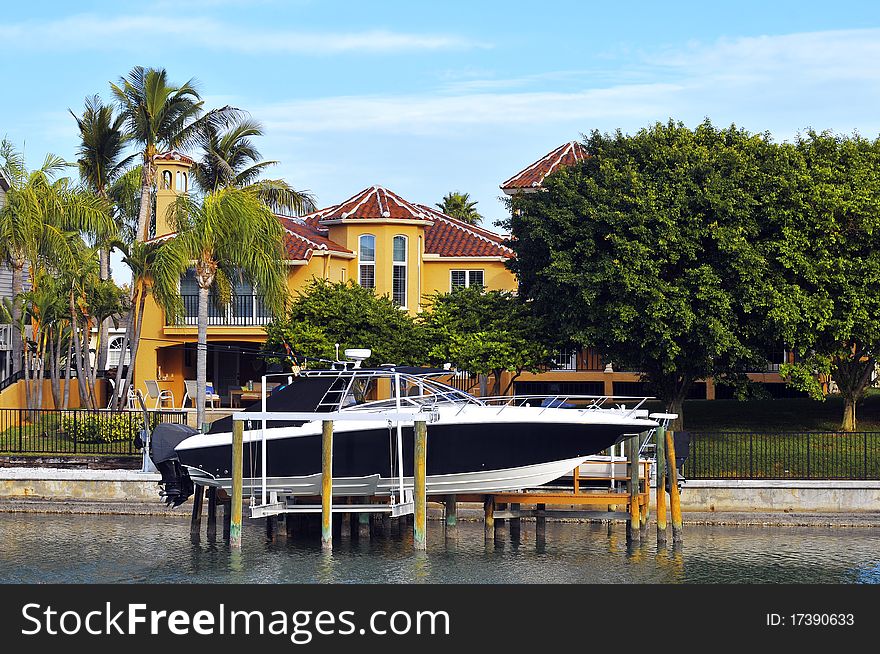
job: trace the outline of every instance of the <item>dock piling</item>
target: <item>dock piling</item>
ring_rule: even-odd
[[[445,521],[447,533],[455,533],[457,526],[457,500],[455,495],[447,495],[445,498]]]
[[[673,529],[673,544],[681,543],[682,539],[682,518],[678,485],[674,440],[674,434],[671,430],[666,432],[666,451],[668,472],[670,487],[670,504]]]
[[[197,484],[194,487],[192,512],[190,530],[191,536],[197,538],[200,536],[201,522],[203,510],[204,486]]]
[[[414,424],[414,525],[414,549],[419,550],[426,550],[427,503],[426,490],[426,465],[427,443],[427,423],[423,420],[417,420]]]
[[[665,429],[662,425],[657,428],[656,435],[656,478],[657,530],[657,542],[659,546],[665,545],[667,541],[667,522],[666,485],[666,466]]]
[[[241,549],[242,527],[243,479],[243,431],[244,423],[240,420],[233,420],[232,456],[232,488],[230,534],[230,547],[235,550]]]
[[[487,495],[484,499],[484,528],[486,540],[494,539],[495,523],[494,514],[495,504],[493,495]]]
[[[333,422],[325,419],[322,423],[322,474],[321,503],[322,507],[321,538],[322,549],[327,550],[332,549],[332,457],[333,435]]]
[[[212,541],[216,540],[217,526],[217,487],[213,486],[207,489],[207,495],[208,503],[207,507],[208,511],[207,526],[207,538]]]
[[[639,499],[639,438],[636,436],[626,440],[626,448],[628,459],[627,463],[628,479],[627,484],[628,488],[630,513],[627,523],[627,543],[631,542],[640,541],[640,522]]]
[[[536,532],[536,541],[540,542],[544,540],[546,535],[546,518],[544,514],[546,508],[546,504],[537,504],[536,509],[537,511],[535,516],[536,526],[535,524]]]

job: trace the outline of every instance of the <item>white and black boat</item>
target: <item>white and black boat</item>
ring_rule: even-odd
[[[401,486],[412,487],[414,421],[429,416],[426,484],[428,495],[496,492],[537,487],[570,472],[591,455],[599,453],[631,435],[658,427],[639,406],[648,398],[627,398],[630,407],[597,397],[521,397],[478,398],[437,380],[451,374],[448,370],[399,367],[364,369],[348,365],[332,370],[303,371],[298,376],[279,376],[284,385],[243,412],[344,412],[352,418],[335,423],[333,446],[333,494],[341,496],[393,495]],[[286,496],[320,494],[322,420],[305,421],[267,420],[263,434],[263,420],[245,421],[243,464],[245,493],[258,494],[264,489]],[[232,416],[214,422],[206,433],[183,433],[177,425],[166,435],[161,427],[153,434],[153,459],[163,476],[164,495],[168,504],[180,504],[191,494],[192,483],[231,489]],[[383,415],[398,416],[403,413],[413,416],[407,420],[376,420]]]

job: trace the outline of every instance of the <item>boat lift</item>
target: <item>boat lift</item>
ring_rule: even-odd
[[[296,504],[296,495],[279,490],[268,490],[267,439],[267,422],[271,420],[292,421],[318,421],[334,423],[340,421],[373,421],[386,423],[390,429],[396,426],[397,477],[396,493],[392,491],[389,503],[333,504],[331,499],[330,513],[372,513],[389,512],[393,518],[415,513],[412,484],[405,485],[403,471],[403,423],[413,423],[423,421],[428,424],[435,422],[440,418],[437,410],[404,411],[401,406],[400,395],[400,374],[393,374],[397,410],[372,413],[366,411],[294,412],[267,412],[267,378],[282,376],[292,383],[291,375],[262,375],[262,410],[258,412],[237,412],[232,415],[233,420],[245,422],[261,421],[261,487],[260,502],[258,503],[251,486],[250,518],[261,518],[290,513],[299,514],[323,512],[323,504]],[[354,486],[349,485],[341,488],[357,488],[356,495],[367,497],[376,496],[379,474],[356,480]],[[321,495],[323,473],[314,475],[314,493],[309,496]]]

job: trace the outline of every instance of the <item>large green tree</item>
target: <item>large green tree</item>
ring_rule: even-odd
[[[828,393],[829,384],[822,384],[817,371],[834,381],[844,401],[843,431],[856,430],[856,404],[870,384],[880,352],[880,140],[810,131],[785,148],[791,192],[785,201],[790,210],[777,214],[767,240],[774,265],[773,308],[769,315],[784,341],[794,344],[800,360],[782,369],[794,385],[821,399]]]
[[[450,363],[473,374],[494,376],[493,395],[507,394],[515,381],[524,371],[539,372],[548,362],[556,344],[545,320],[534,314],[530,305],[509,291],[483,291],[481,287],[457,288],[450,293],[432,295],[428,300],[429,310],[422,315],[430,347],[429,356],[434,364]],[[506,386],[502,388],[503,372],[510,372],[511,376]]]
[[[285,343],[297,354],[306,357],[333,360],[335,356],[335,344],[339,344],[340,357],[345,348],[369,348],[373,352],[365,365],[398,364],[420,365],[425,362],[426,352],[424,334],[412,317],[403,311],[386,296],[377,296],[372,289],[364,288],[350,281],[334,283],[323,279],[313,279],[305,288],[295,294],[285,315],[276,316],[267,327],[267,349],[271,352],[283,352]]]
[[[283,262],[283,230],[280,222],[253,190],[223,188],[199,198],[187,195],[179,196],[169,210],[171,227],[175,234],[169,245],[180,255],[179,275],[184,272],[189,262],[194,262],[195,276],[199,291],[198,310],[197,381],[197,424],[204,424],[206,383],[208,307],[212,288],[220,305],[228,303],[236,278],[248,282],[262,294],[264,306],[274,314],[282,313],[287,297],[286,268]],[[179,315],[183,310],[179,305],[174,313]]]
[[[639,371],[670,411],[680,414],[676,429],[683,423],[682,404],[693,382],[699,378],[720,377],[750,368],[763,360],[767,267],[761,243],[761,225],[774,208],[776,149],[766,135],[754,135],[733,126],[720,130],[707,121],[692,130],[677,122],[657,123],[633,135],[592,133],[585,143],[589,158],[546,177],[545,192],[514,196],[508,223],[516,256],[509,265],[519,277],[521,295],[533,301],[537,310],[552,320],[559,335],[597,349],[618,367]]]

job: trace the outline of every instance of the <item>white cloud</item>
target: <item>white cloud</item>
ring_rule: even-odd
[[[257,31],[207,18],[144,16],[128,16],[112,17],[84,14],[51,21],[34,21],[0,25],[0,50],[17,51],[28,49],[137,51],[161,41],[168,41],[183,46],[228,50],[248,54],[291,54],[324,55],[353,52],[362,53],[380,53],[410,51],[459,50],[488,46],[453,35],[404,33],[385,30],[371,30],[355,32],[305,32],[265,29]]]

